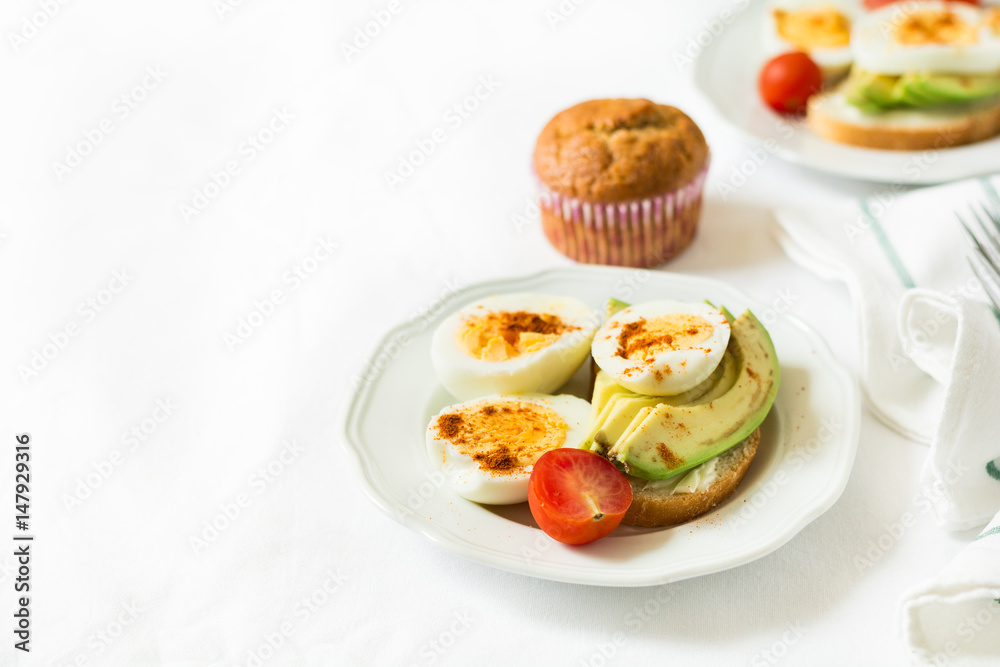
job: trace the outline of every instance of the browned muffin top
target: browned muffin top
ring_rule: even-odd
[[[621,201],[654,195],[681,187],[694,178],[707,161],[708,150],[704,137],[697,125],[686,115],[674,107],[657,104],[645,99],[606,99],[586,101],[560,112],[544,127],[536,143],[534,158],[536,172],[546,186],[557,193],[590,201]]]

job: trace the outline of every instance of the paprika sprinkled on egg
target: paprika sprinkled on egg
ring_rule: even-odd
[[[545,452],[565,446],[576,446],[584,439],[590,408],[589,402],[570,395],[553,396],[536,394],[489,396],[446,407],[430,421],[426,434],[426,444],[431,460],[440,463],[451,486],[460,495],[475,502],[502,504],[522,502],[527,499],[528,480],[534,463]]]
[[[625,388],[641,394],[660,396],[676,395],[692,388],[706,379],[718,365],[729,339],[729,323],[720,311],[706,304],[674,301],[658,301],[643,303],[620,310],[607,320],[594,338],[592,353],[597,364]]]

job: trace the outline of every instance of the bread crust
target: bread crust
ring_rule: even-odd
[[[1000,102],[972,109],[967,112],[943,118],[938,122],[916,125],[867,124],[856,122],[836,112],[839,106],[836,96],[842,94],[835,90],[811,98],[808,105],[806,120],[809,127],[817,134],[832,141],[855,146],[888,150],[909,151],[946,148],[978,142],[1000,134]]]
[[[658,104],[646,99],[603,99],[583,102],[559,113],[549,121],[538,137],[534,153],[535,170],[544,185],[553,192],[591,202],[621,202],[671,192],[690,183],[701,171],[708,159],[708,147],[701,130],[685,113],[671,106]]]
[[[648,527],[669,526],[687,522],[706,513],[728,498],[736,489],[745,475],[757,451],[760,439],[759,427],[750,436],[722,454],[717,465],[717,477],[707,489],[694,493],[665,495],[661,492],[642,488],[643,479],[629,478],[633,488],[633,501],[623,519],[623,524]]]

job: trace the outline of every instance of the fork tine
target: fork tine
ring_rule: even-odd
[[[991,212],[987,209],[985,205],[981,204],[980,208],[982,215],[974,209],[971,210],[971,214],[985,234],[989,239],[995,242],[1000,233],[1000,229],[997,225],[997,221]]]
[[[978,227],[978,233],[973,231],[972,225],[968,224],[962,215],[956,213],[956,217],[964,231],[972,252],[966,257],[974,274],[982,285],[995,316],[1000,322],[1000,218],[988,209],[985,204],[980,203],[980,209],[990,224],[986,223],[974,207],[970,207],[969,212]]]
[[[996,213],[987,207],[985,203],[980,203],[980,206],[983,212],[990,221],[992,222],[997,233],[1000,233],[1000,213]]]
[[[966,239],[971,249],[978,252],[984,256],[985,256],[985,251],[977,237],[962,217],[958,214],[955,214],[961,226],[965,230]]]
[[[992,277],[988,279],[983,274],[971,257],[967,259],[974,273],[982,285],[986,294],[992,305],[993,311],[1000,318],[1000,286],[998,286],[996,279]],[[995,269],[993,269],[993,275],[1000,278]],[[984,266],[983,270],[992,269],[992,267]],[[985,264],[980,258],[980,265]]]
[[[972,214],[982,233],[979,235],[974,235],[978,240],[980,237],[984,239],[983,243],[977,244],[980,252],[984,253],[992,267],[1000,267],[1000,242],[997,231],[991,231],[989,226],[977,212],[973,210]]]

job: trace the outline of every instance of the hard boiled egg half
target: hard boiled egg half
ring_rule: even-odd
[[[611,375],[619,385],[633,392],[655,396],[675,395],[693,388],[708,378],[720,363],[729,341],[731,327],[722,312],[708,304],[663,300],[633,305],[617,312],[606,321],[595,335],[592,346],[593,357],[600,368]]]
[[[864,71],[885,75],[903,75],[908,73],[975,74],[996,74],[1000,69],[1000,23],[995,8],[984,10],[964,3],[933,1],[913,1],[889,5],[873,12],[857,23],[853,36],[853,47],[857,66]]]
[[[592,338],[601,317],[579,300],[567,297],[524,293],[513,293],[490,297],[467,305],[444,320],[435,331],[431,347],[432,362],[440,382],[454,396],[463,400],[491,394],[510,393],[551,393],[566,383],[588,355]]]
[[[447,407],[430,420],[426,434],[426,446],[432,461],[439,466],[452,489],[467,500],[489,504],[513,504],[527,501],[529,478],[535,462],[541,455],[552,449],[578,446],[586,436],[590,409],[589,402],[570,395],[553,396],[530,394],[489,396]]]
[[[764,23],[764,44],[768,57],[791,51],[801,51],[807,53],[820,68],[828,83],[848,73],[853,59],[851,48],[851,32],[853,23],[862,13],[860,2],[847,0],[769,0],[767,7],[767,16]]]

